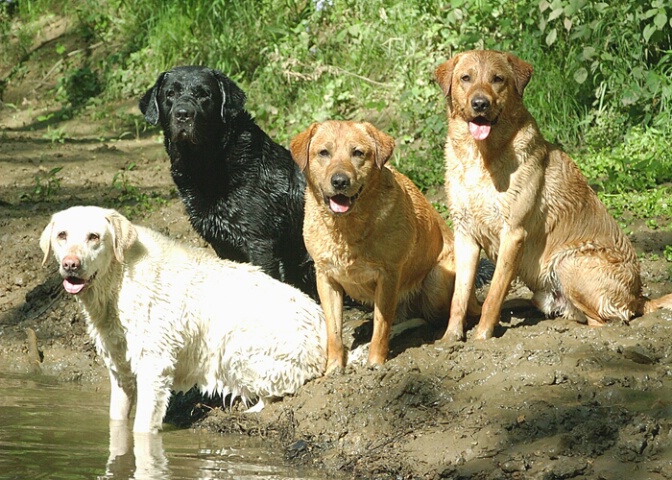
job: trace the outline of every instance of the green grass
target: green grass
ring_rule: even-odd
[[[75,115],[87,111],[86,104],[140,97],[162,71],[180,64],[205,64],[221,70],[239,83],[248,95],[247,108],[272,137],[283,145],[312,122],[329,118],[368,120],[395,137],[397,146],[392,162],[425,190],[443,182],[442,148],[446,132],[444,98],[431,76],[436,66],[457,52],[474,48],[490,48],[511,51],[534,66],[534,75],[526,91],[526,103],[547,139],[563,146],[577,162],[610,209],[618,214],[624,208],[640,216],[671,216],[663,198],[671,178],[672,155],[667,145],[672,132],[672,8],[666,0],[597,2],[582,0],[490,0],[410,0],[403,2],[388,0],[336,0],[323,2],[320,10],[312,0],[205,1],[141,0],[137,2],[78,0],[67,10],[88,45],[98,45],[95,54],[72,58],[54,96],[66,103]],[[15,63],[16,76],[45,15],[66,15],[61,3],[54,0],[21,0],[10,10],[5,1],[0,8],[0,54],[5,62]],[[137,122],[132,130],[137,136],[141,128]]]

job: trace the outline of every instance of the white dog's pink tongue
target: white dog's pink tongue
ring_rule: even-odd
[[[471,134],[474,139],[479,140],[483,140],[487,138],[489,134],[491,129],[491,125],[485,124],[477,124],[473,122],[469,122],[469,129]]]
[[[72,294],[77,294],[81,292],[85,286],[85,282],[78,279],[75,280],[76,283],[73,283],[73,279],[66,278],[63,282],[63,286],[67,293]]]
[[[345,196],[341,195],[336,196],[329,199],[330,209],[335,213],[346,213],[350,208],[349,204],[349,200]]]

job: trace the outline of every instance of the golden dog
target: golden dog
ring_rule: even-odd
[[[464,321],[471,294],[477,262],[481,248],[496,262],[496,268],[475,335],[477,339],[489,339],[498,323],[502,302],[514,278],[517,274],[534,293],[533,303],[547,315],[558,315],[595,326],[611,321],[627,321],[632,317],[658,309],[672,307],[672,294],[653,301],[643,296],[638,259],[634,249],[571,159],[559,149],[544,140],[536,123],[523,104],[523,92],[532,75],[532,66],[510,54],[493,51],[471,51],[456,55],[436,69],[435,77],[448,100],[447,110],[449,131],[445,147],[446,171],[446,189],[455,231],[455,248],[457,275],[448,328],[443,340],[459,340],[464,338]]]
[[[409,179],[385,164],[394,150],[394,140],[370,124],[339,121],[328,121],[320,124],[314,124],[291,140],[290,150],[295,161],[304,172],[307,180],[304,237],[307,248],[315,263],[318,292],[326,317],[328,337],[327,372],[341,370],[345,364],[345,355],[342,339],[342,313],[344,292],[356,300],[374,305],[373,332],[368,361],[372,364],[383,364],[387,358],[390,327],[400,306],[400,315],[416,313],[427,319],[446,318],[449,313],[455,275],[452,233],[438,213]],[[469,313],[477,314],[480,310],[474,294],[469,299]]]

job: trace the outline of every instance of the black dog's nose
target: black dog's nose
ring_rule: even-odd
[[[337,190],[343,190],[350,186],[350,180],[346,174],[342,173],[335,173],[331,178],[331,183],[333,187]]]
[[[475,96],[471,101],[471,105],[474,111],[478,113],[482,113],[486,111],[490,107],[490,103],[488,99],[482,96]]]
[[[182,108],[184,107],[176,109],[174,116],[175,114],[175,119],[180,122],[185,122],[193,119],[194,117],[194,112],[185,108]]]

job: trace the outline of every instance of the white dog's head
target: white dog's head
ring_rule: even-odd
[[[78,294],[92,284],[98,274],[106,273],[113,262],[123,263],[125,250],[135,242],[137,233],[131,222],[114,210],[91,206],[77,206],[55,213],[41,235],[40,246],[44,253],[43,266],[52,252],[59,264],[59,273],[64,278],[63,285],[66,291],[71,294]]]

